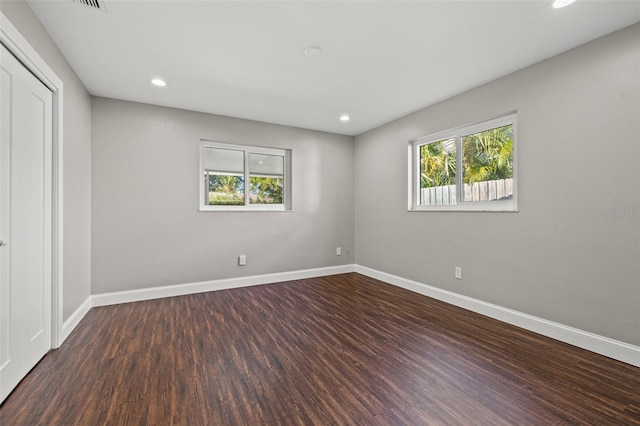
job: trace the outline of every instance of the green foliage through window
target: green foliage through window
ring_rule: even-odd
[[[456,152],[454,139],[445,140],[420,146],[420,176],[422,188],[436,187],[456,184]]]
[[[511,114],[499,118],[423,137],[410,142],[410,167],[411,171],[410,184],[410,208],[414,210],[504,211],[517,211],[517,189],[515,164],[516,114]]]
[[[291,150],[253,146],[238,145],[219,142],[202,141],[200,148],[200,164],[201,178],[199,187],[201,195],[200,210],[282,210],[290,210],[291,202]]]
[[[240,205],[244,204],[244,179],[242,176],[210,174],[208,175],[209,191],[209,205]]]
[[[513,125],[505,126],[469,135],[462,137],[463,155],[463,165],[464,167],[463,178],[464,183],[472,184],[478,182],[493,180],[513,178]]]
[[[283,204],[283,178],[267,177],[262,177],[250,176],[250,203],[255,204]]]
[[[513,125],[496,128],[462,137],[463,182],[469,184],[483,181],[513,178]],[[437,187],[456,184],[456,146],[455,139],[448,139],[420,146],[420,178],[421,188]]]

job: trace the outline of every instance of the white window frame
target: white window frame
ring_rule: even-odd
[[[205,140],[201,140],[199,152],[199,211],[291,211],[292,207],[291,198],[291,190],[292,186],[291,179],[291,150],[287,149],[271,148],[247,145],[241,145],[230,143]],[[241,151],[244,152],[245,203],[242,205],[210,205],[205,202],[205,190],[208,194],[208,187],[205,181],[205,173],[204,154],[206,148],[214,148]],[[259,154],[280,156],[284,157],[284,173],[283,204],[250,204],[249,199],[250,192],[249,187],[250,178],[249,160],[249,154]]]
[[[418,138],[409,142],[408,154],[409,162],[408,207],[409,211],[435,211],[514,212],[518,212],[517,201],[517,149],[518,145],[517,138],[517,113],[513,112],[498,118],[444,131]],[[513,125],[513,195],[511,200],[478,201],[462,201],[463,192],[462,153],[462,137],[473,134],[501,127],[508,125]],[[456,205],[420,205],[420,147],[432,143],[453,138],[456,144],[456,162],[457,166],[456,177]]]

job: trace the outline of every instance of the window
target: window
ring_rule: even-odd
[[[516,114],[510,115],[481,123],[420,138],[409,144],[410,171],[410,210],[421,211],[517,211],[516,176]]]
[[[291,154],[290,150],[238,145],[226,143],[203,141],[200,148],[200,211],[233,210],[289,210],[291,205],[291,189],[290,174]]]

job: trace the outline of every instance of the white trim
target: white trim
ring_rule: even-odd
[[[503,116],[489,120],[447,130],[425,136],[409,141],[409,191],[408,210],[414,212],[452,211],[461,212],[518,212],[517,201],[517,149],[518,145],[517,110]],[[456,203],[443,205],[419,205],[420,199],[420,153],[420,147],[428,144],[445,140],[454,140],[456,151],[456,164],[461,165],[463,152],[462,137],[508,125],[512,125],[513,135],[513,189],[512,200],[496,200],[488,202],[468,201],[461,200],[464,193],[463,175],[460,167],[456,176]]]
[[[52,330],[51,335],[53,348],[59,347],[63,340],[63,227],[63,86],[63,82],[34,49],[5,15],[0,10],[0,42],[15,56],[38,78],[53,92],[53,127],[52,148],[53,152],[52,177],[53,182],[52,197],[53,206],[52,217],[52,287],[51,291],[52,305],[51,313],[52,317]]]
[[[291,192],[292,185],[291,184],[291,163],[292,153],[291,149],[244,145],[201,139],[199,151],[199,212],[205,212],[274,211],[292,211]],[[235,171],[227,172],[224,174],[244,177],[245,184],[244,199],[244,204],[238,205],[208,205],[208,192],[205,174],[205,148],[212,148],[224,150],[240,151],[243,152],[244,164],[242,172]],[[251,175],[250,160],[250,154],[262,154],[283,157],[283,173],[284,179],[283,196],[283,200],[282,204],[250,204],[250,192],[248,189],[248,183]]]
[[[92,307],[126,303],[212,291],[244,287],[354,272],[460,307],[525,329],[635,366],[640,367],[640,347],[523,313],[435,287],[355,264],[251,276],[148,288],[117,292],[97,294],[86,300],[64,323],[63,342]]]
[[[244,287],[325,276],[353,272],[355,271],[355,265],[346,265],[268,274],[191,283],[154,287],[124,291],[98,294],[92,296],[92,306],[96,307],[124,303],[134,302],[167,297],[179,296],[212,291]]]
[[[363,266],[355,265],[355,272],[459,307],[511,324],[560,341],[609,357],[635,366],[640,367],[640,347],[561,324],[469,297],[383,272]]]
[[[60,345],[62,344],[89,311],[92,307],[92,298],[90,295],[67,319],[63,324]]]

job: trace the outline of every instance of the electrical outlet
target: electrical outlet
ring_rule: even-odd
[[[246,265],[246,255],[239,255],[238,258],[238,266],[242,266]]]
[[[337,256],[341,256],[342,254],[342,252],[341,247],[337,247],[336,250],[336,254]]]
[[[455,267],[455,278],[461,280],[462,280],[462,267]]]

